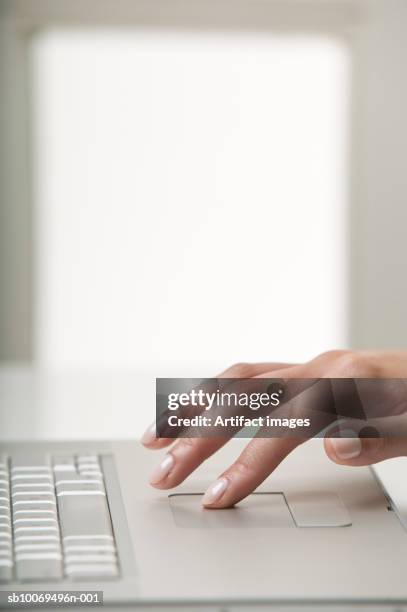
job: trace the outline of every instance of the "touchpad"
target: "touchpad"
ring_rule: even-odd
[[[169,494],[169,501],[175,524],[182,528],[267,528],[338,527],[351,526],[351,520],[348,512],[339,496],[335,492],[321,491],[301,492],[286,494],[278,492],[264,493],[254,493],[243,500],[235,507],[228,509],[206,509],[202,507],[202,494]]]
[[[173,494],[168,497],[175,522],[178,527],[189,528],[277,528],[295,527],[292,517],[283,494],[279,493],[254,493],[241,502],[235,508],[217,510],[213,509],[206,509],[202,507],[202,494]]]

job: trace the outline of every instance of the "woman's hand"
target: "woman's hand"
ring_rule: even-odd
[[[251,364],[242,363],[232,366],[216,378],[250,378],[254,377],[287,379],[292,378],[407,378],[407,352],[383,352],[365,351],[361,352],[341,351],[329,351],[304,364],[267,363]],[[256,438],[251,440],[236,461],[221,474],[217,481],[210,486],[204,496],[203,503],[208,508],[222,508],[232,506],[255,490],[291,451],[306,440],[299,438]],[[159,489],[167,489],[177,486],[203,462],[227,442],[228,438],[182,438],[177,440],[151,475],[150,484]],[[370,438],[353,437],[324,439],[325,450],[329,458],[336,463],[353,466],[369,465],[396,456],[407,455],[407,439],[390,437]],[[149,449],[159,449],[172,445],[174,439],[156,438],[154,423],[146,432],[141,441]]]

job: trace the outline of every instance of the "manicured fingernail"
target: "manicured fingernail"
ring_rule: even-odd
[[[350,459],[358,457],[361,453],[362,447],[359,437],[355,437],[354,433],[354,437],[342,438],[332,438],[332,443],[334,450],[336,454],[339,459]]]
[[[211,485],[210,485],[202,499],[202,505],[210,505],[215,503],[220,500],[222,496],[227,488],[229,484],[228,480],[225,478],[220,478],[215,482]]]
[[[157,484],[161,482],[164,478],[168,476],[173,467],[175,462],[174,458],[171,454],[167,454],[159,465],[152,473],[150,477],[150,484]]]
[[[155,441],[156,439],[156,424],[154,421],[147,429],[144,433],[141,439],[141,443],[145,445],[149,445]]]

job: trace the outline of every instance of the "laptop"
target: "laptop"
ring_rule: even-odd
[[[407,610],[407,583],[405,567],[407,543],[405,499],[399,498],[397,507],[382,482],[395,471],[387,466],[380,477],[370,468],[351,468],[333,464],[324,456],[321,440],[312,440],[295,450],[256,492],[234,508],[223,510],[202,509],[201,497],[206,488],[237,455],[246,440],[233,440],[176,489],[161,492],[148,486],[147,476],[158,460],[157,454],[141,447],[136,441],[110,442],[34,442],[0,443],[0,584],[2,609],[14,609],[9,598],[18,593],[64,593],[103,599],[103,610],[124,609],[153,612],[175,610],[228,612],[266,610],[293,612],[303,610]]]

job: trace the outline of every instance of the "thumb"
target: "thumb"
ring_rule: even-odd
[[[376,463],[391,458],[407,455],[407,437],[402,437],[398,438],[382,437],[371,438],[354,436],[346,438],[325,438],[324,443],[326,453],[331,460],[339,464],[354,466],[364,466]]]

